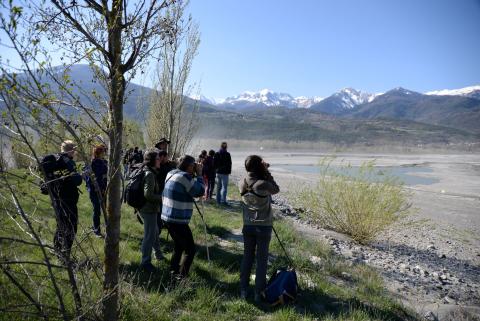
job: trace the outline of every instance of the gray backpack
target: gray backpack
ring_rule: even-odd
[[[250,185],[247,185],[245,180],[246,187],[246,191],[242,193],[241,192],[244,217],[245,215],[247,220],[253,223],[258,223],[267,221],[271,219],[271,195],[260,195],[253,191],[253,187],[257,181],[256,181]]]

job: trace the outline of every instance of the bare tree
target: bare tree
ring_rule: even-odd
[[[173,30],[166,39],[166,43],[160,52],[155,77],[155,89],[151,95],[147,119],[146,117],[147,139],[150,145],[154,145],[160,138],[165,137],[171,141],[169,152],[170,156],[175,158],[184,152],[197,129],[196,116],[197,108],[196,103],[187,106],[187,100],[185,96],[191,91],[193,86],[187,84],[190,74],[193,60],[197,54],[200,41],[200,37],[197,24],[193,21],[191,16],[186,16],[185,11],[188,1],[179,1],[168,8],[167,15]]]
[[[174,30],[168,16],[164,16],[164,11],[175,1],[158,0],[132,2],[125,0],[92,0],[76,1],[50,0],[35,2],[17,0],[0,2],[3,9],[8,9],[8,15],[2,17],[2,28],[9,41],[8,45],[21,59],[21,67],[13,68],[6,60],[1,71],[5,84],[3,93],[12,97],[13,114],[22,110],[29,113],[24,119],[30,129],[18,128],[11,133],[15,136],[32,131],[45,135],[45,127],[52,128],[51,122],[61,124],[80,147],[80,152],[88,163],[84,137],[93,127],[108,137],[109,151],[109,169],[105,208],[106,224],[103,294],[102,311],[104,320],[114,320],[118,319],[119,283],[119,252],[121,205],[121,178],[122,140],[124,123],[123,107],[128,91],[128,84],[138,71],[144,68],[149,58],[162,48],[164,41]],[[95,73],[97,79],[103,86],[105,94],[94,92],[85,92],[68,78],[68,65],[83,61],[88,62]],[[65,63],[62,72],[52,66],[50,52],[57,52]],[[25,79],[18,79],[17,72],[25,75]],[[19,96],[22,104],[17,105],[14,100]],[[46,85],[46,78],[55,85]],[[37,155],[31,160],[39,160]]]

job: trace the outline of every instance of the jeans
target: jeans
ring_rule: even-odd
[[[160,247],[159,236],[157,221],[158,213],[145,213],[139,212],[143,220],[144,232],[141,248],[142,256],[141,265],[151,264],[151,259],[152,247],[155,252],[155,256],[158,258],[162,256]]]
[[[225,204],[227,201],[227,190],[228,186],[229,176],[228,174],[217,174],[217,190],[216,199],[217,203],[221,203]]]
[[[100,232],[100,227],[101,207],[101,203],[96,192],[92,189],[89,193],[90,199],[93,206],[93,216],[92,214],[93,222],[93,228],[96,232]]]
[[[57,228],[54,237],[54,246],[58,254],[66,258],[70,257],[70,254],[77,230],[78,218],[77,199],[58,199],[54,201],[54,206],[56,210],[56,218]]]
[[[158,234],[160,238],[161,232],[164,226],[164,222],[161,219],[161,209],[160,211],[157,215],[157,220]]]
[[[259,294],[266,288],[266,278],[268,258],[269,248],[269,244],[271,239],[272,227],[270,226],[244,226],[243,230],[242,230],[244,242],[244,255],[242,260],[240,278],[240,285],[242,290],[246,290],[248,287],[251,271],[255,257],[255,251],[256,253],[256,268],[255,289],[255,293]]]
[[[168,222],[164,222],[174,242],[174,249],[171,260],[170,271],[176,275],[180,275],[184,277],[188,275],[191,265],[193,262],[194,256],[196,252],[196,249],[192,233],[188,225],[189,224],[179,224]]]

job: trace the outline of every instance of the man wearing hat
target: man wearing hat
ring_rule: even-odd
[[[54,238],[54,246],[59,256],[64,262],[68,262],[71,250],[77,230],[78,216],[78,212],[77,205],[79,197],[78,187],[82,182],[82,178],[76,169],[76,165],[73,159],[76,151],[76,146],[74,142],[70,140],[66,140],[61,145],[61,152],[57,157],[58,168],[62,168],[57,175],[58,177],[49,187],[51,190],[53,198],[53,205],[55,210],[57,227]]]
[[[164,151],[168,152],[168,146],[171,142],[166,138],[164,138],[166,137],[162,138],[156,143],[154,147],[160,150],[164,150]]]

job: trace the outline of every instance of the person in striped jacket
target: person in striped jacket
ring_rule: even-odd
[[[171,236],[174,242],[174,249],[170,266],[170,270],[174,277],[178,277],[182,278],[188,276],[189,270],[194,258],[196,250],[191,230],[188,225],[190,221],[193,211],[193,198],[203,196],[205,190],[202,175],[202,168],[201,164],[195,163],[195,159],[192,156],[186,155],[181,158],[177,169],[171,171],[167,174],[165,186],[162,199],[162,212],[161,217]],[[182,254],[184,257],[182,261]]]

